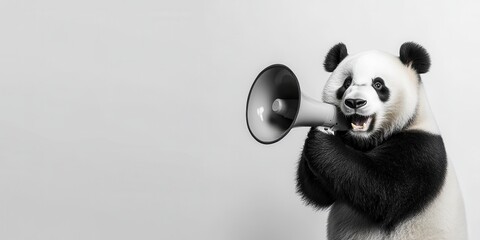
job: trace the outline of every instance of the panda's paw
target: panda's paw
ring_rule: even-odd
[[[309,132],[304,144],[302,155],[302,161],[304,161],[312,173],[318,178],[322,173],[323,166],[329,162],[332,158],[332,153],[335,152],[334,146],[331,143],[334,136],[323,132],[314,127],[312,127]]]
[[[318,134],[319,133],[323,132],[319,129],[321,127],[311,127],[308,133],[307,138],[307,142],[310,139],[315,138]]]
[[[334,131],[330,128],[326,127],[322,127],[318,126],[320,127],[316,127],[316,131],[317,130],[323,133],[331,135],[334,135]]]
[[[339,136],[338,136],[333,133],[320,130],[316,127],[312,127],[309,132],[306,141],[305,139],[304,152],[305,154],[312,157],[317,156],[317,157],[331,153],[340,151],[340,152],[344,149],[345,145]]]
[[[328,140],[329,137],[332,136],[325,132],[320,130],[316,127],[312,127],[309,132],[306,141],[305,139],[305,144],[304,149],[305,153],[309,155],[311,153],[321,151],[321,149],[324,149],[325,145],[325,144]]]
[[[334,132],[328,129],[326,129],[322,127],[312,127],[309,132],[307,136],[307,141],[310,141],[320,139],[325,139],[329,138],[334,135]]]

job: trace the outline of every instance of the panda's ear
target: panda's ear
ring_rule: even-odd
[[[348,54],[346,46],[342,43],[338,43],[330,49],[324,60],[324,67],[327,72],[333,72],[341,61],[345,58]]]
[[[428,72],[431,64],[430,61],[430,57],[427,51],[420,45],[416,43],[412,42],[405,42],[400,48],[400,59],[405,66],[409,66],[416,70],[416,72],[420,74]]]

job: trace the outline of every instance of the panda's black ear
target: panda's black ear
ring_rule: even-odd
[[[416,43],[412,42],[405,42],[400,48],[400,59],[404,65],[410,66],[417,71],[416,72],[420,74],[428,72],[431,64],[429,55],[427,51],[420,45]]]
[[[346,46],[342,43],[338,43],[330,49],[324,60],[324,67],[327,72],[333,72],[341,61],[345,58],[348,54]]]

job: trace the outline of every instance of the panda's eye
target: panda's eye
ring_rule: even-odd
[[[379,90],[383,88],[384,84],[383,79],[379,78],[375,78],[377,79],[374,79],[372,86],[376,89]]]
[[[349,87],[351,85],[352,79],[351,77],[347,77],[344,82],[344,85],[343,85],[345,89]]]

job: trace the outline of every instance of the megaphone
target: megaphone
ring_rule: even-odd
[[[252,136],[259,142],[265,144],[272,144],[282,139],[293,127],[308,126],[322,126],[334,130],[347,130],[345,116],[333,105],[322,102],[314,99],[301,93],[299,82],[294,73],[287,66],[279,64],[274,64],[261,71],[255,80],[250,90],[247,101],[246,118],[248,128]]]

